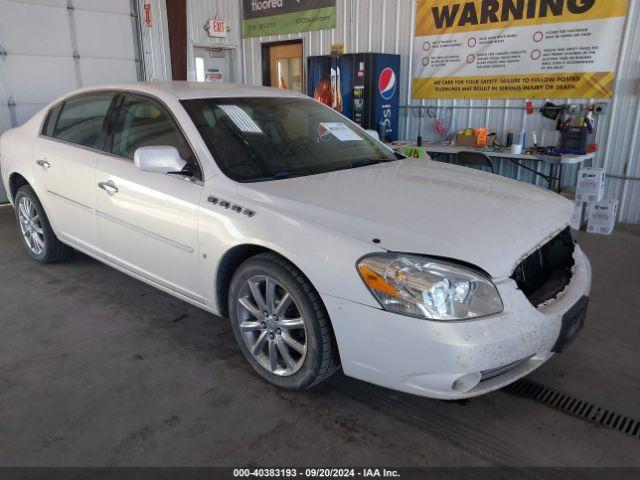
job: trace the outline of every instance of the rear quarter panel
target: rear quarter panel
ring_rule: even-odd
[[[12,129],[4,133],[0,138],[0,171],[2,175],[2,181],[10,202],[13,203],[13,194],[16,192],[11,192],[9,181],[11,175],[15,173],[22,175],[35,189],[33,174],[32,158],[33,152],[33,134],[25,123],[24,126]]]

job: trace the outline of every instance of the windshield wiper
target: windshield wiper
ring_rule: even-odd
[[[388,159],[381,158],[377,159],[363,159],[355,160],[346,165],[326,171],[280,171],[273,174],[262,177],[256,177],[243,180],[245,182],[257,182],[277,180],[321,173],[328,173],[334,171],[350,169],[382,163],[385,163],[395,161],[394,159]]]
[[[262,177],[256,177],[249,179],[243,181],[245,182],[257,182],[266,181],[277,180],[296,177],[304,175],[305,174],[301,172],[287,171],[280,171],[282,172],[277,172],[271,175],[266,176]]]
[[[360,160],[355,160],[343,166],[336,169],[337,170],[342,170],[362,167],[382,163],[386,163],[394,160],[386,159],[358,159]]]

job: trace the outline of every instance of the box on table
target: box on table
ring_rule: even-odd
[[[598,202],[603,198],[605,185],[605,173],[603,168],[587,167],[579,170],[578,174],[576,190],[576,200],[583,202]]]
[[[618,199],[603,199],[599,201],[592,203],[589,210],[587,232],[592,233],[608,235],[613,231],[617,215]]]
[[[470,147],[478,147],[478,136],[474,134],[475,135],[467,135],[457,134],[455,137],[455,146]],[[487,136],[485,145],[489,147],[493,145],[495,136],[491,135],[492,136]]]

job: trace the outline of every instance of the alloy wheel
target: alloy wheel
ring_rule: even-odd
[[[303,366],[307,350],[305,320],[290,293],[274,279],[266,275],[257,275],[250,278],[243,284],[237,301],[239,305],[237,320],[243,340],[252,357],[265,369],[271,373],[280,376],[291,376]]]
[[[18,207],[18,215],[21,232],[28,248],[33,254],[37,256],[41,255],[45,247],[44,232],[40,217],[31,199],[27,197],[22,197],[19,202]]]

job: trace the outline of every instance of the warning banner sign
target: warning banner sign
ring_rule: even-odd
[[[418,0],[413,55],[413,98],[608,98],[612,97],[614,80],[627,8],[626,0]]]

